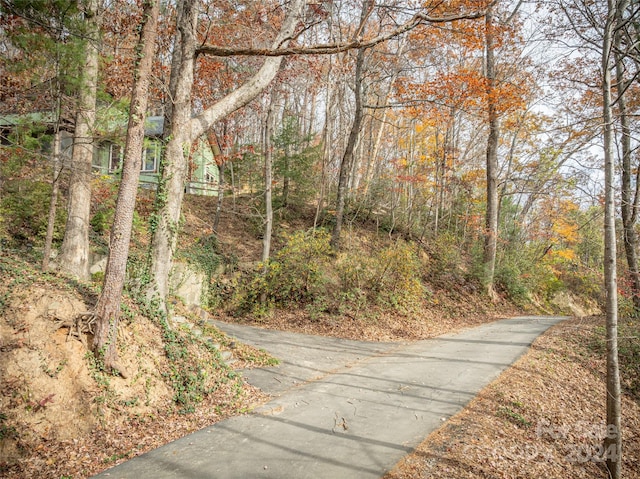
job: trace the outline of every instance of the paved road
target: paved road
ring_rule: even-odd
[[[283,360],[279,367],[244,372],[249,381],[276,395],[275,399],[248,415],[223,421],[117,466],[97,476],[122,479],[208,478],[341,479],[379,478],[448,418],[460,410],[482,389],[526,351],[534,339],[552,325],[564,319],[559,317],[518,317],[488,324],[458,333],[412,343],[369,343],[270,331],[232,325],[218,325],[230,335],[271,352]]]

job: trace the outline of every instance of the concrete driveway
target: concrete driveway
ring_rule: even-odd
[[[215,324],[231,336],[271,352],[282,361],[281,366],[243,372],[248,381],[275,395],[275,399],[248,415],[223,421],[103,472],[96,477],[148,479],[181,478],[233,478],[316,479],[379,478],[451,416],[461,410],[473,397],[527,350],[534,339],[548,328],[566,318],[558,317],[519,317],[494,322],[458,333],[411,343],[378,343],[351,341],[264,330],[236,325]]]

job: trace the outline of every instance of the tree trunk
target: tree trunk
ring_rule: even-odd
[[[208,143],[213,153],[218,173],[218,195],[216,205],[216,210],[212,226],[213,232],[217,234],[222,209],[224,193],[224,171],[225,159],[223,158],[221,149],[218,142],[217,137],[214,131],[211,128],[207,134]]]
[[[152,280],[149,296],[158,296],[164,302],[168,294],[169,275],[176,243],[183,197],[188,170],[188,157],[191,147],[191,138],[188,130],[191,117],[191,97],[194,73],[198,9],[196,0],[187,0],[182,3],[182,8],[177,21],[178,37],[174,60],[172,66],[171,114],[168,123],[169,131],[165,133],[168,140],[165,150],[156,197],[156,209],[154,216],[150,271]]]
[[[282,207],[287,208],[288,204],[290,188],[290,156],[291,154],[289,145],[286,145],[284,152],[284,164],[283,166],[284,174],[282,192]]]
[[[638,200],[632,187],[632,179],[633,175],[631,161],[632,156],[631,139],[631,130],[626,102],[626,89],[629,83],[625,78],[622,56],[620,52],[621,40],[621,33],[618,29],[614,35],[616,47],[614,53],[616,68],[616,82],[618,95],[617,102],[621,128],[622,169],[621,174],[621,212],[624,236],[624,246],[631,282],[633,303],[636,313],[640,312],[640,274],[638,256],[638,248],[639,244],[638,237],[635,227],[637,222]]]
[[[485,17],[486,39],[486,68],[488,125],[489,130],[486,153],[486,202],[485,237],[483,258],[484,268],[484,282],[488,296],[495,300],[494,281],[498,231],[498,215],[499,203],[497,183],[497,174],[498,168],[497,153],[499,138],[499,123],[496,105],[495,90],[495,70],[494,47],[493,18],[491,6],[487,11]]]
[[[144,5],[143,22],[136,57],[138,61],[135,71],[135,80],[132,96],[124,155],[122,175],[110,237],[109,252],[103,284],[102,291],[95,308],[95,332],[92,346],[95,354],[103,359],[106,368],[116,370],[126,377],[124,370],[118,363],[117,348],[117,329],[120,312],[121,298],[124,285],[132,228],[144,143],[144,132],[149,86],[155,47],[159,9],[159,0],[147,0]]]
[[[272,183],[273,147],[272,143],[274,116],[274,101],[275,93],[272,93],[265,121],[264,138],[264,145],[265,197],[265,227],[263,241],[262,261],[265,265],[264,273],[266,273],[266,263],[269,259],[270,255],[273,224]]]
[[[612,41],[617,22],[622,20],[621,14],[623,9],[620,2],[608,0],[608,14],[603,33],[602,68],[603,121],[605,193],[605,201],[604,238],[605,242],[604,265],[606,300],[606,328],[607,362],[606,397],[607,434],[604,441],[604,447],[607,470],[612,479],[621,478],[622,451],[621,428],[621,394],[618,358],[617,331],[618,312],[617,289],[615,212],[615,188],[614,131],[612,112],[610,60],[613,54]]]
[[[71,161],[71,173],[69,191],[68,213],[64,236],[58,263],[61,270],[82,280],[89,280],[89,239],[93,145],[93,131],[96,115],[96,106],[98,71],[98,53],[99,21],[97,0],[88,0],[85,7],[85,19],[87,27],[85,50],[85,63],[80,84],[79,103],[75,121],[74,143]]]
[[[60,131],[57,125],[53,141],[53,149],[52,184],[52,188],[50,200],[47,227],[45,239],[42,267],[42,271],[46,271],[49,267],[49,263],[52,249],[53,238],[55,227],[55,223],[57,212],[57,202],[59,190],[59,177],[62,170],[60,158],[61,156],[61,146]]]
[[[332,68],[333,64],[333,59],[331,56],[328,61],[327,75],[325,80],[327,85],[326,92],[326,104],[322,137],[323,147],[321,163],[320,185],[318,193],[316,209],[314,220],[314,229],[317,228],[324,205],[327,180],[327,170],[331,160],[331,155],[333,147],[331,142],[332,132],[332,128],[331,121],[334,116],[333,85],[331,81]]]
[[[365,49],[361,48],[357,53],[355,73],[355,83],[354,87],[355,101],[355,109],[354,118],[345,150],[340,166],[337,195],[336,216],[336,221],[332,232],[331,245],[334,250],[340,249],[340,240],[350,172],[353,160],[355,147],[360,130],[363,116],[362,97],[362,76],[364,63]]]
[[[268,57],[258,72],[242,86],[220,100],[191,120],[191,95],[196,46],[197,14],[193,0],[188,0],[183,3],[183,12],[178,29],[180,33],[180,53],[181,57],[173,101],[170,138],[165,151],[164,165],[157,195],[156,219],[152,242],[151,265],[152,284],[149,293],[165,300],[169,291],[168,283],[172,260],[176,244],[188,162],[188,150],[192,142],[203,134],[222,118],[250,102],[268,86],[275,77],[282,61],[282,57]],[[290,10],[275,41],[273,46],[286,46],[294,32],[304,5],[304,0],[294,0],[290,5]]]

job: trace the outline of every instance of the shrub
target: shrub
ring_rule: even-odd
[[[257,312],[262,309],[268,309],[273,306],[283,306],[291,304],[301,304],[308,303],[323,292],[324,272],[328,265],[331,253],[329,234],[324,229],[308,232],[297,232],[287,238],[287,244],[271,258],[266,264],[260,263],[256,272],[250,276],[240,280],[233,303],[238,310],[243,311]]]
[[[361,303],[364,294],[367,300],[375,304],[391,306],[400,309],[412,309],[418,305],[422,298],[424,290],[420,278],[420,262],[410,244],[399,241],[379,251],[373,256],[358,257],[346,254],[342,255],[337,261],[336,268],[340,283],[342,296],[348,298],[358,298]]]
[[[518,304],[522,304],[528,301],[530,292],[525,283],[518,265],[512,262],[507,262],[497,265],[494,276],[494,285],[500,290],[505,292],[511,300]]]
[[[374,276],[371,280],[371,286],[378,303],[386,304],[403,309],[412,309],[419,303],[423,296],[424,291],[420,279],[420,264],[416,254],[411,245],[403,241],[399,241],[379,252],[375,255]]]
[[[51,190],[50,147],[51,136],[45,133],[43,126],[24,123],[17,126],[5,139],[9,144],[0,148],[0,181],[2,185],[2,194],[0,198],[0,235],[13,242],[26,244],[39,242],[45,236],[48,219],[48,207],[50,200]],[[56,219],[54,240],[60,239],[62,227],[64,223],[64,208],[59,208],[59,214]]]
[[[46,233],[48,218],[48,209],[51,193],[51,185],[43,181],[16,180],[5,183],[3,197],[0,203],[0,211],[2,219],[2,229],[9,239],[18,243],[39,242],[43,240]],[[54,233],[54,240],[61,240],[65,218],[64,208],[58,208],[56,218]]]
[[[458,244],[458,238],[453,234],[449,232],[445,232],[440,234],[429,243],[429,248],[430,258],[428,270],[429,275],[434,281],[443,280],[446,282],[453,280],[459,283],[465,281],[462,276],[464,260],[463,254]]]

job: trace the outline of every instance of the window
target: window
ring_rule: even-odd
[[[161,148],[159,142],[151,140],[146,142],[145,143],[145,147],[143,151],[142,163],[141,168],[141,172],[156,172],[160,160],[160,156]]]
[[[122,160],[122,149],[119,145],[113,144],[109,144],[109,172],[113,172],[121,168]]]
[[[205,168],[205,172],[204,181],[207,183],[217,183],[217,172],[213,172],[213,168],[218,168],[208,165]]]

